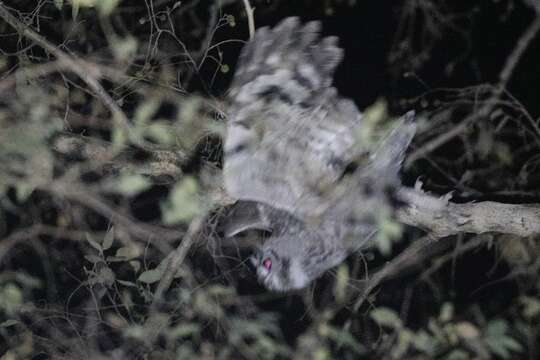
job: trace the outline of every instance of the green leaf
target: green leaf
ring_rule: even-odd
[[[437,341],[424,330],[419,330],[415,335],[412,340],[413,346],[418,350],[427,354],[433,354],[436,348]]]
[[[403,327],[403,324],[401,320],[398,316],[396,312],[391,309],[383,307],[380,307],[370,312],[370,317],[376,322],[380,325],[395,329],[399,329]]]
[[[215,284],[217,285],[211,285],[206,287],[205,289],[208,294],[208,295],[218,297],[232,297],[236,295],[236,291],[233,288],[221,285]]]
[[[116,278],[116,277],[113,271],[108,267],[104,266],[99,271],[97,278],[100,283],[105,285],[108,286],[112,286]]]
[[[109,229],[105,235],[102,246],[103,250],[107,250],[112,246],[114,239],[114,227],[109,228]]]
[[[26,201],[31,194],[32,194],[35,189],[35,186],[33,186],[27,183],[18,183],[20,184],[16,184],[15,189],[16,193],[16,197],[18,201],[22,202]]]
[[[87,232],[85,235],[87,242],[95,249],[99,252],[102,253],[103,251],[102,246],[97,242],[93,239],[91,234]]]
[[[155,114],[161,105],[161,101],[155,97],[153,97],[148,99],[141,104],[137,108],[134,115],[134,122],[136,127],[145,126],[151,119]]]
[[[397,359],[401,359],[405,354],[408,350],[412,342],[414,336],[412,332],[406,329],[401,329],[398,334],[397,343],[393,348],[391,353],[393,358]]]
[[[192,177],[185,177],[174,186],[167,200],[161,207],[163,215],[163,220],[165,224],[173,224],[188,221],[194,218],[195,216],[200,215],[204,212],[198,193],[199,187],[197,181]]]
[[[123,120],[120,115],[115,113],[113,116],[113,126],[111,139],[112,141],[112,151],[117,152],[124,148],[128,140],[128,135],[125,128],[123,126]]]
[[[114,180],[112,184],[112,190],[123,195],[130,197],[134,196],[148,189],[152,185],[149,179],[139,174],[132,174],[124,173]]]
[[[364,110],[362,120],[364,125],[356,128],[355,133],[356,145],[364,147],[371,150],[377,143],[375,136],[377,125],[388,118],[388,109],[387,102],[383,99],[379,99],[373,104]]]
[[[509,336],[507,337],[505,337],[502,341],[505,347],[510,350],[516,352],[521,352],[523,349],[522,345],[516,340],[513,338]]]
[[[13,326],[20,323],[18,320],[13,319],[9,319],[1,323],[0,324],[0,328],[6,328],[12,326]]]
[[[117,262],[125,262],[127,259],[123,257],[109,256],[106,257],[106,262],[110,263]]]
[[[380,252],[385,256],[390,255],[391,250],[393,241],[400,239],[403,230],[403,226],[393,218],[390,210],[386,208],[382,208],[377,215],[377,225],[379,229],[375,239],[375,243]]]
[[[166,333],[167,337],[171,339],[176,339],[184,337],[196,336],[200,334],[201,328],[200,324],[194,323],[187,323],[185,324],[180,324],[169,329]]]
[[[148,126],[144,130],[145,135],[156,142],[160,144],[169,145],[173,145],[176,140],[175,134],[171,131],[171,126],[163,121],[154,121]]]
[[[135,246],[127,246],[117,249],[115,256],[121,258],[123,258],[127,260],[130,260],[139,256],[141,254],[140,253],[139,249]]]
[[[485,341],[491,351],[502,358],[507,359],[511,357],[510,351],[521,352],[523,349],[520,343],[507,334],[508,329],[508,325],[506,321],[502,319],[496,319],[489,322],[486,327],[485,334]]]
[[[104,260],[100,257],[95,255],[85,255],[84,258],[91,263],[94,264],[98,263],[103,261]]]
[[[506,321],[501,319],[494,319],[496,320],[491,320],[487,325],[486,330],[486,334],[487,336],[496,337],[503,335],[506,333],[508,327]]]
[[[161,271],[154,269],[152,270],[148,270],[144,272],[139,276],[137,280],[144,283],[149,284],[151,284],[157,282],[161,279],[162,273]]]
[[[342,264],[338,267],[335,284],[334,291],[335,296],[338,303],[343,303],[346,299],[346,292],[350,277],[349,273],[349,269],[347,264]]]
[[[96,1],[96,4],[98,8],[101,15],[104,16],[110,16],[112,13],[117,7],[120,2],[120,0],[99,0],[101,1]]]
[[[453,350],[443,359],[448,360],[467,360],[471,359],[470,355],[465,351],[460,349],[455,349],[457,350]]]
[[[464,339],[469,340],[475,339],[479,337],[480,336],[480,332],[478,328],[474,325],[471,323],[467,321],[462,321],[455,324],[455,329],[458,336]]]
[[[325,325],[326,329],[324,331],[327,337],[333,341],[338,347],[346,347],[350,349],[354,352],[359,355],[363,354],[366,350],[364,346],[348,331],[344,329],[337,328],[329,325]]]
[[[0,310],[3,310],[8,316],[13,314],[19,310],[23,303],[23,295],[21,290],[16,284],[9,283],[4,286],[0,288]]]
[[[363,120],[373,124],[374,123],[378,123],[388,118],[388,106],[387,101],[381,98],[376,101],[376,102],[365,109],[363,116]]]
[[[536,298],[527,296],[524,296],[520,298],[520,302],[523,307],[523,311],[522,309],[523,314],[527,319],[531,319],[539,315],[540,315],[540,300]]]
[[[132,36],[127,36],[122,38],[115,36],[111,38],[111,42],[109,48],[112,49],[115,59],[120,62],[129,62],[133,59],[137,52],[138,46],[138,42],[136,38]]]
[[[386,256],[390,255],[392,246],[392,242],[390,238],[386,236],[380,235],[378,235],[383,233],[381,232],[376,235],[376,244],[378,249],[381,253],[382,255]]]
[[[447,302],[442,305],[439,316],[439,320],[442,322],[446,322],[450,321],[453,317],[454,309],[452,304]]]
[[[78,1],[72,1],[72,20],[75,21],[76,21],[77,18],[80,10],[80,6]]]
[[[446,342],[446,336],[441,328],[437,322],[432,318],[430,318],[428,322],[428,328],[435,337],[439,342]]]
[[[141,267],[141,262],[137,260],[130,260],[129,263],[133,269],[135,273],[138,273],[140,271]]]
[[[496,146],[494,147],[495,151],[495,155],[499,158],[498,159],[502,164],[507,165],[512,164],[514,161],[511,148],[505,143],[498,141],[497,143],[496,141]]]
[[[117,279],[116,281],[120,284],[128,287],[132,287],[136,288],[138,286],[134,283],[129,281],[121,280]]]
[[[227,24],[231,27],[235,27],[236,25],[236,20],[234,16],[235,15],[226,14],[225,17]]]

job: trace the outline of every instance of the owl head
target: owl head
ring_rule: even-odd
[[[285,291],[305,288],[314,278],[310,277],[301,261],[303,258],[294,254],[288,254],[281,251],[277,248],[266,245],[255,250],[250,259],[256,270],[258,281],[270,290],[277,291]]]
[[[347,249],[341,246],[339,239],[319,229],[312,229],[304,225],[298,226],[290,222],[279,231],[275,231],[261,246],[257,247],[251,257],[251,261],[256,270],[256,274],[260,283],[270,290],[279,291],[298,290],[306,287],[325,272],[343,261],[349,253]]]

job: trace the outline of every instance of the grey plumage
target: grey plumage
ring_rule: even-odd
[[[360,144],[357,136],[363,124],[362,115],[351,100],[340,98],[331,84],[333,72],[344,55],[334,36],[319,40],[320,23],[314,21],[301,26],[297,18],[287,18],[274,29],[260,28],[242,51],[229,95],[227,134],[225,141],[224,182],[228,194],[240,200],[249,200],[258,204],[260,219],[253,222],[253,228],[263,224],[269,225],[272,235],[256,253],[254,257],[259,278],[269,289],[286,290],[304,287],[328,269],[340,263],[350,253],[363,247],[376,231],[377,215],[389,207],[388,190],[399,186],[398,174],[405,151],[415,132],[412,113],[406,114],[397,125],[374,149]],[[350,174],[345,171],[353,162],[357,169]],[[250,227],[244,223],[243,229]]]

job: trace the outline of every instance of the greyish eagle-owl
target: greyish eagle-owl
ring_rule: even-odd
[[[367,247],[377,230],[379,215],[391,212],[390,192],[401,186],[398,175],[405,152],[415,132],[414,113],[409,112],[398,121],[396,126],[374,145],[367,146],[360,141],[364,123],[362,114],[351,100],[340,97],[331,85],[333,74],[343,55],[335,37],[320,38],[320,22],[310,22],[302,26],[298,18],[286,18],[275,28],[260,28],[242,50],[228,97],[229,102],[227,130],[224,146],[224,182],[227,193],[234,198],[256,204],[259,220],[231,227],[229,236],[251,227],[260,227],[271,231],[269,238],[257,249],[252,257],[259,281],[270,290],[284,291],[304,288],[327,270],[339,264],[351,253]]]

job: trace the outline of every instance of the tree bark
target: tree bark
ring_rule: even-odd
[[[510,234],[523,237],[532,236],[540,234],[540,204],[510,204],[488,201],[459,204],[450,202],[447,198],[438,198],[425,193],[418,189],[404,188],[399,192],[399,196],[407,205],[399,209],[397,213],[398,220],[406,224],[424,229],[433,237],[439,238],[459,233],[473,233],[477,234],[492,232]]]

